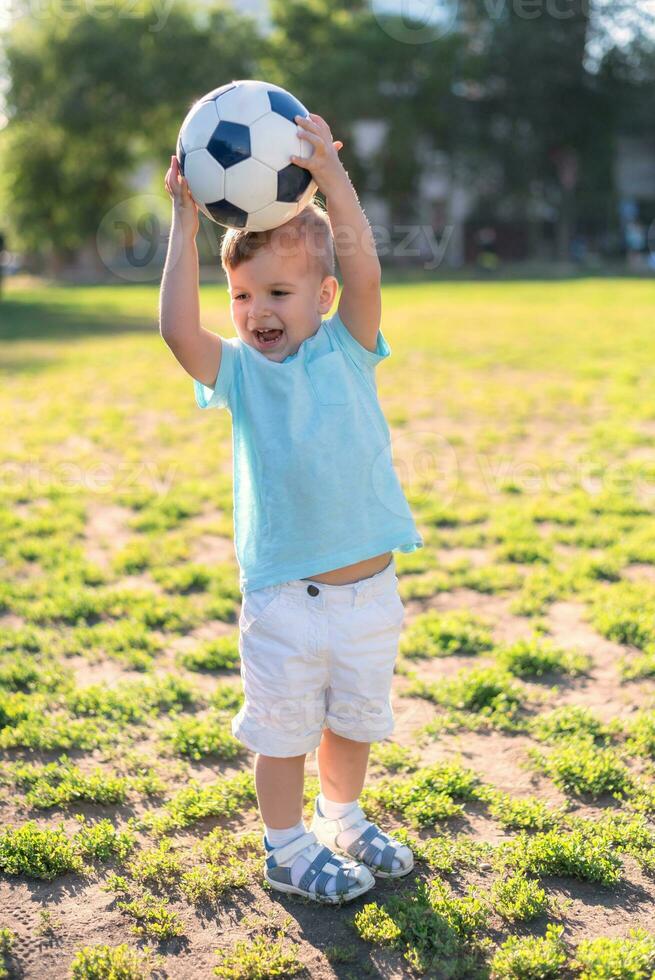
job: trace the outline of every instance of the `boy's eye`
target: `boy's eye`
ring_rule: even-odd
[[[288,295],[288,291],[280,290],[271,290],[272,294],[281,296]],[[247,294],[242,293],[237,295],[233,298],[236,300],[245,299]]]

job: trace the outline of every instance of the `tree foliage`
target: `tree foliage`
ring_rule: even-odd
[[[175,3],[161,31],[153,30],[157,9],[151,0],[143,0],[125,16],[125,5],[117,2],[114,17],[101,17],[84,11],[63,19],[19,20],[6,40],[6,56],[10,85],[7,95],[9,122],[2,134],[4,190],[13,231],[12,239],[27,249],[42,252],[45,240],[55,252],[72,252],[95,235],[103,214],[129,192],[129,180],[139,162],[155,159],[163,165],[173,148],[180,123],[192,100],[226,79],[253,76],[259,47],[255,22],[219,6],[202,21],[184,3]]]

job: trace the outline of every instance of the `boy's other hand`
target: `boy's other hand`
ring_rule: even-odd
[[[190,192],[187,180],[182,176],[177,158],[174,154],[171,158],[171,164],[165,178],[165,187],[172,199],[174,215],[174,220],[179,222],[183,232],[195,238],[199,229],[199,219],[198,208]]]
[[[309,117],[296,116],[295,121],[298,127],[297,131],[299,138],[309,141],[313,147],[313,154],[307,159],[292,155],[291,162],[310,171],[321,192],[327,195],[334,184],[339,181],[345,173],[343,166],[338,156],[338,151],[344,146],[341,141],[333,141],[331,132],[327,123],[319,114],[309,113]]]

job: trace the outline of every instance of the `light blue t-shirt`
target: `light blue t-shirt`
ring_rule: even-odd
[[[302,343],[297,351],[278,363],[237,337],[222,340],[221,366],[213,389],[194,379],[196,402],[200,408],[227,407],[232,417],[235,552],[240,568],[240,590],[244,592],[329,571],[389,551],[412,552],[423,545],[393,465],[389,429],[379,403],[374,372],[377,364],[392,352],[380,330],[375,353],[366,349],[353,337],[336,312]]]

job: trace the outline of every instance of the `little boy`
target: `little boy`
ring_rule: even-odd
[[[199,323],[198,210],[173,156],[165,185],[173,200],[172,226],[161,291],[160,334],[192,379],[199,408],[227,407],[232,416],[235,544],[242,596],[239,642],[245,701],[232,723],[233,734],[253,752],[257,796],[264,827],[265,876],[272,888],[328,903],[348,901],[369,890],[377,877],[398,877],[412,871],[413,852],[367,820],[358,803],[366,772],[370,743],[388,738],[394,727],[390,690],[404,613],[392,551],[410,552],[423,545],[392,463],[389,430],[378,401],[374,369],[391,351],[379,328],[381,308],[381,271],[372,233],[341,160],[326,121],[314,114],[296,118],[299,135],[313,145],[312,156],[291,161],[309,170],[327,200],[327,214],[313,201],[290,221],[270,232],[226,231],[220,257],[228,282],[236,337],[224,339],[204,329]],[[302,821],[305,755],[316,748],[320,787],[309,832]],[[335,246],[344,283],[336,314],[325,321],[339,290],[334,273]]]

